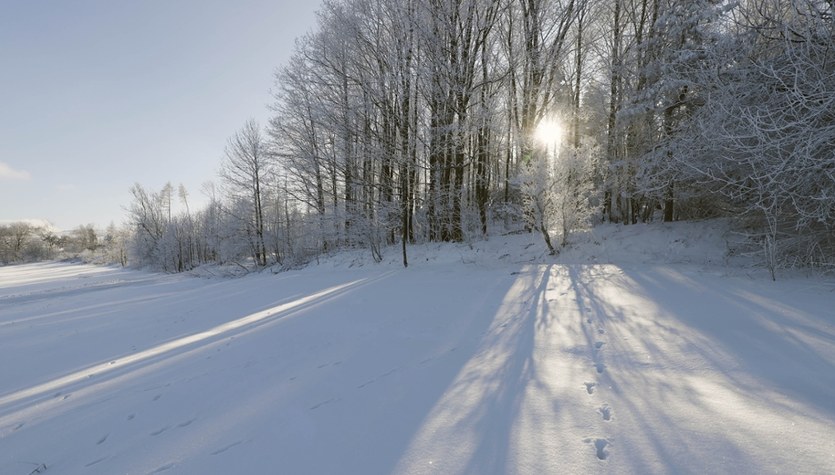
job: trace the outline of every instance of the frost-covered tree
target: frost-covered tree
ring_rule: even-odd
[[[130,237],[130,228],[124,227],[118,227],[112,222],[106,230],[103,242],[104,256],[105,262],[112,263],[116,263],[124,267],[128,265],[128,255],[127,248]]]
[[[265,240],[264,199],[268,180],[273,173],[274,157],[269,151],[267,140],[259,125],[251,119],[228,140],[220,175],[227,192],[234,203],[234,207],[230,210],[240,222],[242,231],[250,244],[254,261],[257,265],[263,266],[267,264],[267,253]]]
[[[738,212],[761,220],[761,239],[767,262],[772,271],[779,265],[804,264],[826,265],[833,262],[835,218],[835,117],[835,35],[831,5],[815,1],[784,2],[765,0],[757,2],[743,2],[734,13],[734,21],[729,23],[724,41],[713,50],[711,61],[697,72],[697,78],[705,85],[704,104],[676,132],[676,137],[668,144],[679,169],[691,175],[707,189],[726,199]]]
[[[590,225],[594,209],[593,205],[597,202],[596,190],[593,185],[593,173],[598,164],[600,154],[599,147],[588,141],[578,146],[557,146],[552,150],[547,150],[543,147],[536,150],[531,158],[523,164],[519,179],[530,226],[541,234],[550,254],[558,254],[560,249],[568,244],[571,233]],[[559,241],[555,243],[552,238],[552,233],[558,233]]]
[[[365,247],[380,261],[386,244],[400,243],[405,266],[407,243],[422,241],[458,241],[488,236],[492,218],[502,216],[509,227],[520,217],[555,252],[569,241],[571,232],[596,219],[621,223],[725,215],[758,216],[766,249],[782,262],[821,263],[833,261],[832,111],[833,77],[832,3],[820,0],[694,0],[327,0],[319,11],[316,28],[297,42],[295,53],[275,76],[273,111],[266,134],[250,121],[228,141],[221,179],[224,193],[215,193],[206,209],[190,210],[181,193],[183,212],[177,212],[174,187],[148,194],[135,193],[133,253],[170,270],[182,270],[206,261],[247,264],[298,262],[335,249]],[[560,154],[546,154],[533,138],[538,125],[560,115],[566,127]]]
[[[16,222],[5,225],[0,225],[0,262],[7,264],[28,261],[25,251],[30,239],[35,235],[36,227],[26,222]]]
[[[164,209],[164,202],[160,193],[149,192],[137,182],[130,190],[133,200],[128,208],[130,223],[133,229],[128,251],[130,261],[139,266],[158,266],[165,268],[161,263],[161,251],[160,246],[166,227],[166,213]]]

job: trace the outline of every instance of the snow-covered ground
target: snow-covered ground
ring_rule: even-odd
[[[793,276],[771,283],[766,270],[726,266],[723,228],[713,222],[670,225],[598,228],[557,259],[545,257],[535,235],[498,236],[469,245],[411,247],[409,269],[401,269],[396,248],[381,265],[370,265],[365,252],[342,254],[302,270],[229,279],[168,276],[110,268],[53,263],[0,268],[0,474],[230,473],[349,474],[422,473],[832,473],[835,469],[835,281],[826,278]]]

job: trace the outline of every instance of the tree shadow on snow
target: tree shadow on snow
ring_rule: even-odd
[[[768,451],[767,444],[782,443],[769,418],[779,418],[779,424],[802,418],[814,425],[835,420],[835,362],[831,358],[835,344],[832,324],[789,303],[778,302],[767,295],[767,290],[721,278],[689,276],[667,267],[622,270],[612,266],[569,266],[569,277],[576,301],[583,302],[588,315],[587,341],[606,340],[601,354],[607,368],[600,381],[617,399],[618,424],[632,424],[630,441],[619,441],[620,467],[628,472],[643,473],[657,471],[659,462],[666,472],[693,473],[737,467],[756,471],[769,469],[768,462],[755,456],[755,451]],[[796,444],[801,451],[805,442],[787,437],[782,442]]]

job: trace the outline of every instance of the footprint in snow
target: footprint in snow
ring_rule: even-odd
[[[605,439],[601,439],[597,438],[599,439],[595,439],[594,443],[596,450],[597,459],[604,460],[609,456],[607,448],[611,443]]]
[[[153,474],[160,473],[166,471],[167,471],[175,467],[175,463],[169,463],[158,468],[152,472],[149,473]]]
[[[339,401],[339,399],[337,398],[332,398],[321,402],[314,405],[309,408],[310,410],[314,410],[319,408],[325,405]]]
[[[371,380],[369,380],[357,386],[357,389],[361,389],[375,382],[377,380],[373,379]]]
[[[603,328],[599,328],[598,330],[598,334],[605,334],[605,330]]]
[[[606,367],[605,364],[601,363],[595,363],[595,367],[598,374],[602,374],[604,371]]]
[[[135,418],[135,414],[129,414],[126,419],[129,421],[134,419]]]
[[[165,426],[155,431],[150,434],[152,436],[157,436],[163,433],[169,429],[171,427],[169,426]]]
[[[609,455],[607,448],[612,444],[606,439],[602,438],[587,438],[583,440],[586,443],[593,443],[596,451],[596,455],[599,460],[606,460]]]
[[[587,392],[589,395],[593,394],[597,383],[593,382],[585,382],[584,384]]]
[[[31,475],[45,472],[48,468],[46,464],[44,463],[37,464],[33,463],[30,462],[29,465],[37,465],[34,470],[31,471],[30,474]]]
[[[193,423],[198,418],[192,418],[192,419],[182,422],[177,425],[177,427],[182,428],[186,427]]]
[[[161,394],[156,394],[158,395],[154,396],[153,401],[157,401],[161,398]]]
[[[245,441],[241,440],[240,440],[235,442],[216,450],[212,452],[211,451],[211,455],[218,455],[229,450],[230,449],[243,443]]]
[[[399,368],[394,368],[384,373],[380,374],[373,378],[368,380],[357,386],[357,389],[361,389],[375,382],[379,379],[385,378],[386,377],[397,372]],[[433,358],[430,358],[425,361],[429,361]]]
[[[595,348],[598,349],[602,348],[602,345],[603,347],[605,343],[601,341],[597,341],[595,344]]]
[[[611,421],[612,417],[612,413],[611,409],[608,405],[604,405],[599,408],[598,411],[602,416],[604,421]]]
[[[56,399],[60,397],[62,397],[61,401],[68,399],[71,395],[71,393],[69,394],[64,395],[61,391],[57,392],[52,396]]]
[[[88,468],[97,464],[107,459],[107,457],[103,457],[98,459],[97,459],[86,464],[85,463],[85,468]]]

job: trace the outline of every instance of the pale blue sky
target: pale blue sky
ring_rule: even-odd
[[[120,225],[126,218],[123,208],[130,203],[129,189],[135,181],[152,190],[158,190],[168,181],[186,186],[196,205],[202,199],[201,184],[215,179],[227,138],[251,118],[266,122],[274,71],[288,60],[295,39],[313,29],[319,1],[257,0],[147,0],[125,1],[3,0],[0,4],[0,222],[44,218],[63,230],[90,223],[104,227],[112,221]]]

